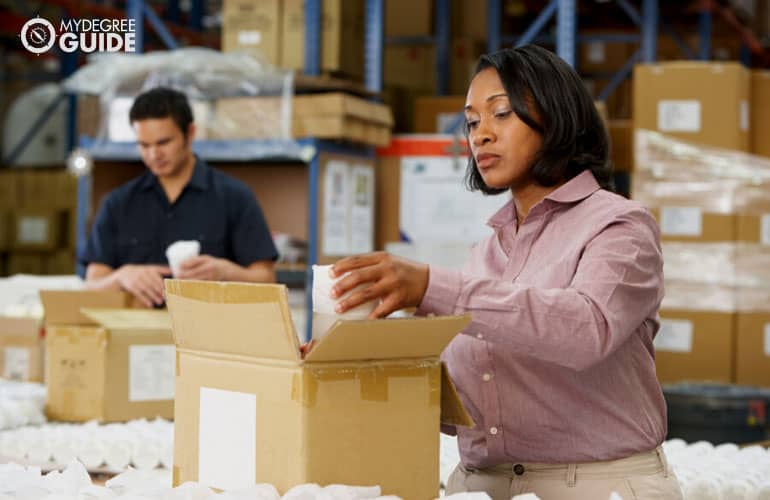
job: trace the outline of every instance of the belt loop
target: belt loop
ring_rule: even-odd
[[[661,446],[657,446],[655,451],[656,451],[658,457],[663,468],[663,473],[665,478],[668,478],[669,474],[669,467],[665,453]]]
[[[576,473],[577,465],[575,464],[568,464],[567,471],[567,486],[570,487],[574,487],[576,483]]]

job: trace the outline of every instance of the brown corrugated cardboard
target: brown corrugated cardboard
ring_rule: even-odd
[[[770,209],[767,213],[759,214],[740,214],[736,215],[736,221],[737,225],[736,234],[736,239],[739,241],[754,243],[770,246]]]
[[[613,164],[614,171],[619,172],[631,172],[633,165],[633,124],[631,120],[609,120],[608,125],[608,131],[610,138],[611,145],[610,152],[610,157]]]
[[[294,96],[292,100],[292,136],[297,137],[315,137],[333,139],[345,139],[371,145],[385,145],[389,142],[393,118],[389,107],[360,98],[342,93],[326,93],[322,94]],[[216,131],[216,138],[234,139],[251,138],[258,138],[265,123],[262,118],[273,113],[271,110],[280,105],[279,99],[269,98],[240,97],[219,99],[215,106],[217,119],[223,126]]]
[[[112,309],[128,307],[132,300],[130,296],[124,292],[118,291],[86,290],[41,290],[39,294],[45,311],[45,321],[47,326],[72,325],[95,325],[94,321],[81,313],[81,308],[104,309]]]
[[[322,5],[321,48],[321,71],[339,73],[359,79],[363,76],[364,19],[363,0],[325,0]],[[304,0],[283,0],[282,41],[281,66],[304,71],[305,46]]]
[[[436,83],[436,64],[435,48],[431,45],[391,45],[384,48],[384,57],[383,80],[385,85],[392,86],[400,86],[419,91],[424,91],[426,95],[435,95]]]
[[[740,63],[679,62],[654,64],[641,64],[634,67],[633,113],[634,127],[658,131],[686,141],[743,151],[749,151],[749,73]]]
[[[431,1],[422,1],[416,2],[412,0],[387,0],[385,3],[385,36],[401,36],[405,37],[422,36],[432,36],[433,14],[433,6]]]
[[[754,154],[770,157],[770,126],[770,71],[766,70],[751,72],[751,109],[750,113],[751,121],[751,152]]]
[[[17,208],[19,203],[18,196],[19,189],[17,172],[7,169],[0,169],[0,208]]]
[[[11,216],[11,212],[4,209],[0,208],[0,251],[4,251],[8,249],[10,245],[11,223],[12,221]]]
[[[18,200],[21,207],[39,209],[53,209],[60,208],[61,188],[59,179],[63,172],[59,169],[27,169],[18,173],[18,179],[19,191]],[[68,206],[72,206],[71,202]]]
[[[464,95],[467,93],[469,85],[473,75],[473,71],[479,58],[485,51],[486,47],[484,41],[486,37],[481,39],[470,37],[454,38],[451,43],[450,51],[450,69],[449,94]]]
[[[487,0],[452,0],[451,7],[452,32],[453,36],[470,36],[479,39],[485,39],[488,35],[487,22],[488,18],[487,13]],[[507,13],[504,7],[501,12],[496,17],[500,22],[503,32],[507,32],[506,25],[506,17]]]
[[[75,254],[71,251],[66,249],[64,250],[60,250],[50,254],[46,254],[44,258],[44,273],[48,275],[71,275],[75,273]]]
[[[259,59],[264,60],[275,65],[281,65],[281,0],[261,0],[257,2],[249,0],[224,0],[222,14],[222,52],[242,52],[255,55]]]
[[[632,43],[609,42],[596,40],[592,40],[578,45],[578,62],[577,66],[581,73],[609,73],[618,71],[627,61],[637,48],[638,44]],[[595,32],[587,31],[583,31],[580,36],[595,34]],[[605,30],[602,35],[608,34]]]
[[[20,209],[13,213],[10,248],[14,250],[25,250],[42,251],[53,250],[63,245],[62,231],[65,218],[63,212],[57,210],[37,209]]]
[[[655,338],[656,358],[656,367],[658,378],[662,383],[690,380],[697,381],[711,381],[729,383],[734,382],[735,323],[735,313],[729,312],[687,310],[680,309],[660,309],[661,329]]]
[[[736,383],[740,384],[770,387],[770,311],[762,312],[738,312],[736,322],[737,343],[736,350]]]
[[[649,207],[652,213],[658,221],[660,228],[662,241],[701,242],[705,243],[731,241],[736,240],[737,226],[736,216],[732,214],[724,214],[707,212],[698,207],[669,205],[656,208]]]
[[[15,317],[0,316],[0,377],[10,380],[37,382],[43,382],[44,372],[44,346],[41,337],[41,322],[38,318]]]
[[[441,133],[447,130],[447,128],[458,115],[462,113],[466,100],[465,95],[459,95],[455,96],[435,97],[419,97],[415,100],[414,121],[414,132],[419,133]]]
[[[43,261],[43,256],[37,253],[12,252],[8,254],[7,267],[7,274],[10,276],[17,274],[31,274],[36,275],[43,274],[44,270]]]
[[[93,419],[104,422],[126,421],[139,418],[173,418],[174,366],[175,352],[171,336],[170,319],[166,311],[115,309],[82,309],[82,313],[92,325],[50,325],[50,319],[46,330],[47,364],[47,384],[48,398],[46,412],[50,419],[68,421],[87,421]]]
[[[225,490],[267,481],[282,493],[301,483],[380,485],[384,493],[411,499],[432,499],[438,495],[438,430],[442,402],[447,405],[444,416],[461,425],[473,425],[452,390],[442,390],[442,379],[449,384],[438,359],[439,352],[469,322],[467,317],[338,322],[317,344],[303,361],[299,356],[299,344],[290,317],[285,286],[166,280],[166,291],[178,355],[177,362],[174,482],[196,481]]]

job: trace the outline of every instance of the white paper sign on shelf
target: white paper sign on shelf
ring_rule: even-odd
[[[486,224],[487,220],[506,203],[510,200],[510,193],[505,193],[495,196],[486,196],[479,192],[471,192],[465,187],[464,180],[467,157],[438,156],[434,157],[404,157],[401,161],[401,181],[400,230],[411,242],[424,243],[473,244],[492,234],[492,230]]]
[[[660,329],[654,340],[655,349],[659,351],[678,352],[692,352],[693,336],[693,325],[691,321],[686,320],[666,319],[661,319]]]
[[[323,201],[322,242],[321,246],[322,254],[329,256],[339,256],[351,254],[349,230],[350,226],[349,220],[350,188],[350,166],[346,162],[338,160],[331,160],[326,163],[324,172]]]
[[[350,250],[352,254],[368,253],[374,251],[374,200],[375,196],[374,185],[374,172],[372,167],[368,165],[354,165],[351,170],[351,184],[349,192],[351,196],[350,204],[351,210],[350,223]]]

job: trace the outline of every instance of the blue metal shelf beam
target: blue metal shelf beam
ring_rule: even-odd
[[[305,45],[304,49],[305,55],[305,61],[304,68],[306,74],[315,76],[320,75],[321,69],[321,23],[322,21],[321,0],[304,0],[305,4]]]
[[[365,44],[364,51],[365,59],[364,63],[365,73],[365,82],[366,88],[373,92],[381,93],[383,86],[383,65],[384,61],[383,54],[384,26],[384,0],[367,0],[365,8]]]
[[[699,34],[700,38],[699,59],[706,60],[710,59],[712,50],[711,45],[712,21],[712,15],[710,10],[705,9],[700,13],[699,24]]]
[[[435,6],[434,20],[436,43],[436,62],[435,60],[437,79],[437,94],[442,96],[448,94],[449,86],[449,68],[451,37],[449,0],[435,0],[434,8]]]
[[[576,45],[577,21],[576,0],[559,0],[557,15],[557,36],[556,51],[559,56],[571,66],[575,68],[576,60]]]

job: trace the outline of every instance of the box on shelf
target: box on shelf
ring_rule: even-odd
[[[10,245],[11,227],[12,223],[11,212],[0,207],[0,251],[5,251],[9,249]]]
[[[23,274],[38,275],[44,273],[44,263],[42,254],[37,253],[15,252],[9,252],[7,260],[7,275],[12,276],[16,274]]]
[[[436,83],[436,54],[434,45],[390,45],[384,47],[384,53],[383,82],[385,86],[399,86],[423,92],[427,95],[435,95]]]
[[[753,385],[765,387],[770,387],[770,288],[741,288],[738,292],[738,304],[739,310],[736,316],[736,383],[744,385]]]
[[[118,422],[141,418],[173,418],[175,350],[171,336],[171,323],[167,311],[76,307],[82,305],[121,307],[126,303],[126,296],[119,292],[64,292],[40,291],[46,315],[47,415],[51,420]]]
[[[685,141],[748,152],[750,131],[749,104],[750,81],[749,72],[739,63],[688,62],[653,63],[635,65],[633,77],[633,113],[634,127],[657,131]]]
[[[223,52],[242,52],[251,54],[274,65],[281,65],[281,24],[282,0],[263,0],[256,2],[249,0],[224,0],[222,8],[222,40],[221,44]]]
[[[770,157],[770,125],[770,71],[766,70],[751,71],[751,109],[750,113],[751,121],[751,152],[754,154]]]
[[[683,283],[666,281],[666,296],[660,309],[661,327],[654,341],[655,349],[656,370],[660,381],[664,383],[689,380],[694,381],[709,381],[731,383],[735,381],[735,289],[730,287]]]
[[[385,3],[385,36],[412,37],[423,36],[427,37],[432,35],[433,15],[433,2],[428,1],[416,2],[412,0],[387,0]]]
[[[325,72],[339,73],[358,79],[363,78],[364,44],[364,0],[325,0],[322,4],[321,49],[321,70]],[[283,0],[282,5],[283,10],[281,27],[282,33],[281,66],[303,71],[305,59],[305,37],[304,0]]]
[[[292,136],[297,137],[316,137],[330,139],[343,139],[371,145],[384,145],[389,142],[393,119],[390,109],[384,105],[371,102],[361,98],[341,93],[327,93],[325,94],[301,95],[292,97]],[[275,108],[281,106],[280,100],[273,98],[247,97],[219,99],[216,104],[217,121],[221,125],[217,132],[221,139],[232,139],[258,138],[264,125],[260,117],[277,113]]]
[[[10,248],[16,251],[22,250],[43,251],[53,250],[62,246],[62,230],[65,223],[64,213],[58,210],[42,209],[19,209],[13,213],[13,219],[10,242]]]
[[[631,172],[633,165],[633,124],[631,120],[626,120],[612,119],[608,121],[608,132],[610,139],[610,156],[613,166],[615,172]]]
[[[578,62],[577,66],[581,72],[594,73],[613,73],[619,70],[628,60],[637,48],[637,44],[633,43],[615,42],[610,42],[599,40],[591,40],[578,45]],[[591,35],[591,31],[583,31],[580,36]],[[605,30],[602,35],[608,34]]]
[[[165,287],[178,351],[174,464],[174,484],[193,481],[227,490],[264,482],[275,485],[280,493],[302,483],[380,485],[384,493],[412,499],[434,499],[438,494],[438,429],[440,421],[473,426],[438,358],[442,349],[468,322],[468,317],[457,317],[337,322],[304,359],[300,359],[298,339],[290,315],[285,286],[168,280]]]
[[[458,95],[454,96],[437,97],[429,96],[416,98],[414,108],[414,133],[446,133],[448,129],[455,121],[459,115],[462,115],[466,100],[465,95]],[[462,132],[462,126],[457,131]]]
[[[44,345],[41,335],[41,323],[40,318],[0,316],[0,377],[16,381],[43,382],[44,374]]]
[[[75,273],[75,253],[68,249],[61,250],[58,250],[43,257],[44,261],[44,273],[50,275],[71,275]]]
[[[0,169],[0,209],[7,208],[17,208],[19,203],[18,197],[19,189],[19,178],[17,171],[8,169]]]

